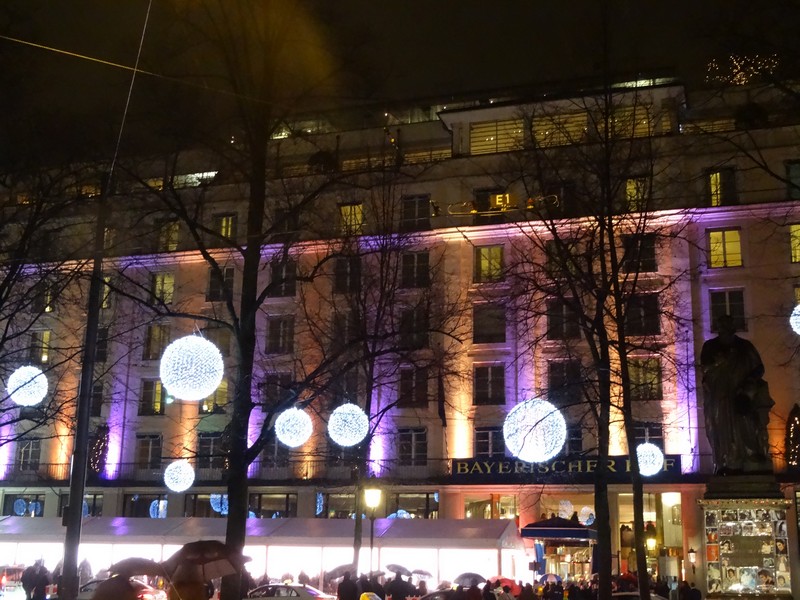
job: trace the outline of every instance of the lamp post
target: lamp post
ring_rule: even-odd
[[[692,546],[688,551],[687,553],[689,561],[691,565],[693,575],[696,571],[696,561],[697,555],[695,550],[694,550]]]
[[[369,516],[370,520],[370,559],[369,563],[370,567],[370,576],[372,576],[373,568],[374,533],[375,511],[382,499],[382,491],[378,488],[364,488],[364,498],[365,504],[370,510]]]

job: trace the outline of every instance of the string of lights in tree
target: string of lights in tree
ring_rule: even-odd
[[[659,447],[649,442],[644,442],[637,446],[636,451],[641,475],[650,477],[657,474],[662,470],[664,462],[664,457],[663,453]]]
[[[303,445],[310,437],[313,431],[313,426],[311,418],[306,412],[295,407],[293,407],[284,411],[277,417],[274,425],[275,433],[279,441],[285,445],[292,448],[296,448]]]
[[[786,451],[786,459],[788,464],[795,467],[800,465],[800,407],[796,403],[790,412],[787,420],[786,429],[785,445]]]
[[[532,463],[545,461],[557,455],[561,450],[566,440],[566,422],[559,410],[551,403],[538,398],[534,398],[522,402],[513,408],[505,418],[503,426],[503,433],[507,447],[512,454],[521,460]]]
[[[221,383],[224,371],[224,363],[221,353],[214,344],[198,335],[190,335],[178,339],[173,342],[165,349],[160,362],[160,377],[163,384],[169,394],[181,400],[201,400],[211,395]]]
[[[39,403],[45,398],[48,388],[48,384],[47,379],[41,370],[36,367],[28,365],[19,367],[9,376],[7,384],[7,390],[9,395],[14,403],[20,406],[33,406]]]
[[[355,446],[365,439],[369,431],[369,418],[361,408],[354,404],[350,403],[346,403],[336,408],[331,414],[328,423],[328,433],[330,437],[337,445],[345,447]]]
[[[182,492],[190,488],[194,482],[195,477],[195,473],[194,469],[187,459],[181,459],[171,463],[165,468],[163,476],[166,487],[172,491],[177,493]]]
[[[97,428],[97,433],[92,442],[89,449],[89,466],[94,473],[99,473],[104,469],[106,462],[109,443],[109,429],[108,425],[102,424]]]

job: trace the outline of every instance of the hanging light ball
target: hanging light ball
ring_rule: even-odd
[[[662,470],[664,462],[664,457],[663,453],[659,447],[649,442],[645,442],[638,445],[636,449],[639,465],[639,470],[642,476],[652,476],[657,474]]]
[[[800,335],[800,304],[797,304],[792,311],[789,319],[790,325],[792,329],[796,334]]]
[[[182,400],[201,400],[209,396],[215,391],[222,381],[224,366],[222,355],[213,343],[198,335],[190,335],[178,339],[173,342],[165,349],[160,362],[160,376],[163,384],[170,395]]]
[[[524,401],[513,408],[506,417],[503,426],[503,433],[507,447],[513,455],[526,462],[540,462],[548,460],[560,452],[566,440],[566,422],[559,410],[552,403],[536,398]]]
[[[15,370],[9,377],[7,384],[7,389],[10,397],[18,406],[32,406],[41,402],[46,396],[48,389],[48,384],[47,379],[41,370],[33,366],[22,366]]]
[[[328,424],[328,431],[331,438],[336,444],[344,447],[348,447],[356,445],[362,441],[367,435],[369,430],[369,419],[362,409],[356,405],[351,403],[347,403],[336,408],[330,416]]]
[[[310,437],[313,430],[312,420],[306,412],[295,407],[292,407],[282,412],[277,418],[275,422],[275,433],[280,442],[292,448],[296,448],[304,444]]]
[[[174,492],[183,492],[191,487],[195,478],[195,471],[191,464],[185,458],[171,463],[164,469],[164,482],[168,489]]]
[[[212,510],[223,515],[228,515],[228,507],[229,507],[227,494],[210,494],[209,500]]]
[[[588,506],[583,506],[579,513],[579,520],[583,525],[588,526],[592,525],[595,520],[595,516],[593,508]]]
[[[559,503],[559,507],[558,516],[562,518],[569,519],[572,515],[574,511],[574,507],[571,501],[567,500],[561,500]]]

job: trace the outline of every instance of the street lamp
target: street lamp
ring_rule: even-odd
[[[692,573],[695,574],[696,570],[696,560],[697,556],[696,551],[691,546],[687,553],[689,561],[691,565],[692,569]]]
[[[369,516],[370,520],[370,576],[372,575],[373,569],[374,532],[375,510],[380,504],[382,497],[382,491],[378,488],[366,488],[364,491],[364,500],[366,505],[370,510]]]

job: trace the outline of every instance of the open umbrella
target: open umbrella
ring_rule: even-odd
[[[390,564],[386,566],[386,570],[405,576],[409,576],[413,573],[410,570],[403,566],[396,564]]]
[[[513,596],[517,596],[520,594],[521,590],[520,584],[510,578],[501,575],[489,579],[492,581],[499,581],[502,587],[508,586],[510,589],[510,594]]]
[[[165,567],[160,563],[149,559],[134,557],[121,560],[109,567],[109,572],[129,577],[140,575],[157,576],[166,577]]]
[[[222,542],[215,540],[202,540],[186,544],[169,558],[163,562],[167,575],[174,580],[181,579],[188,581],[207,581],[240,572],[246,562],[250,559],[233,550]]]
[[[539,579],[540,583],[557,583],[562,581],[562,578],[558,575],[553,573],[549,573],[544,575]]]
[[[410,572],[414,575],[417,575],[419,579],[430,579],[434,576],[428,571],[423,569],[415,569]]]
[[[324,579],[329,581],[337,579],[343,577],[345,572],[356,573],[355,565],[351,564],[345,564],[336,567],[324,573]]]
[[[478,583],[482,583],[486,581],[484,577],[476,573],[469,572],[465,572],[457,576],[453,581],[454,585],[470,586],[473,579],[477,580]]]

